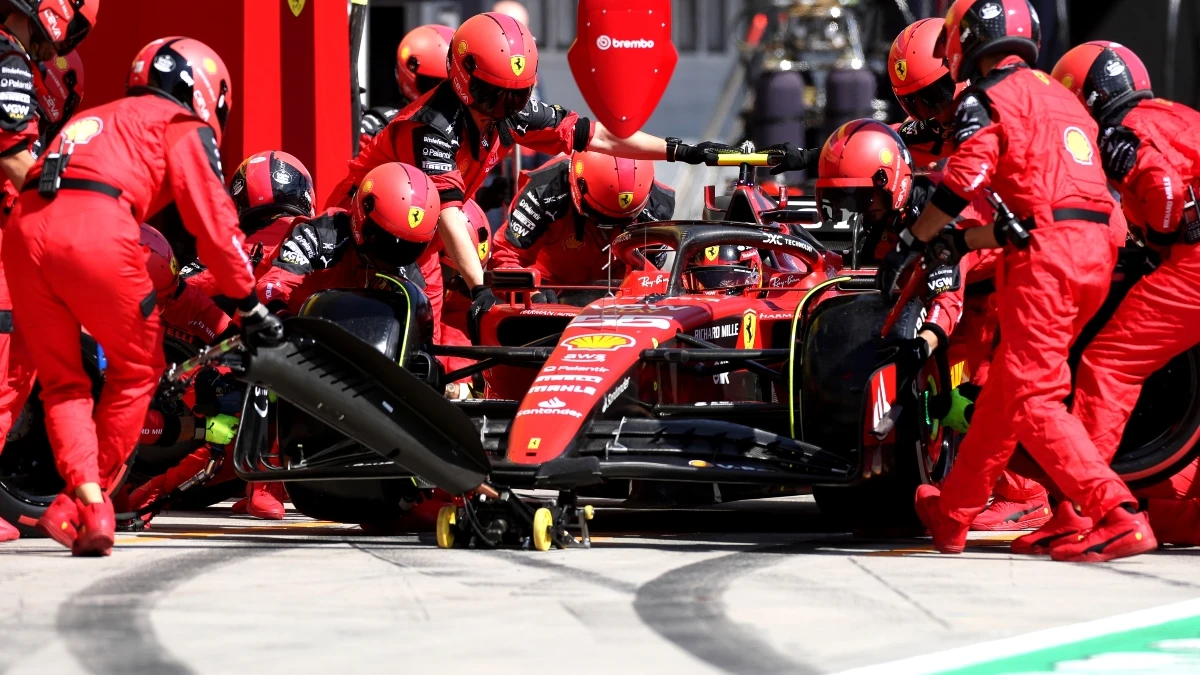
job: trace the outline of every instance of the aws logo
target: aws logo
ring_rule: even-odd
[[[635,346],[636,342],[634,338],[619,334],[587,334],[568,339],[562,343],[569,350],[594,351],[606,351],[611,352],[623,348]]]

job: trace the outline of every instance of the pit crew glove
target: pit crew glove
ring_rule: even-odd
[[[1098,143],[1104,172],[1109,179],[1119,183],[1133,168],[1136,162],[1140,139],[1131,129],[1123,126],[1106,127],[1101,133]]]
[[[473,288],[471,292],[473,302],[468,311],[467,322],[468,334],[473,344],[479,345],[480,340],[480,323],[484,314],[492,308],[499,301],[492,291],[490,287],[480,285]]]
[[[530,298],[533,304],[559,304],[559,299],[555,290],[551,289],[544,289],[536,293],[533,293]]]
[[[955,266],[969,251],[965,238],[965,230],[949,225],[942,230],[937,237],[926,245],[926,257],[932,266]]]
[[[967,383],[955,388],[950,392],[950,411],[939,421],[944,427],[964,434],[968,432],[974,409],[974,399],[978,396],[979,390],[978,386]]]
[[[681,162],[694,165],[706,164],[712,166],[716,164],[716,158],[718,154],[739,152],[736,148],[719,142],[706,141],[693,146],[684,143],[678,138],[668,137],[666,141],[666,162]]]
[[[893,298],[897,290],[897,284],[903,272],[913,265],[923,253],[925,248],[925,243],[915,238],[910,229],[906,228],[899,233],[899,240],[894,248],[889,251],[881,262],[876,277],[876,287],[888,299]]]
[[[789,171],[808,171],[815,174],[818,169],[820,149],[802,149],[791,143],[784,143],[767,147],[761,151],[768,154],[780,156],[780,161],[771,167],[770,174],[775,175]]]
[[[243,308],[239,308],[238,315],[241,320],[243,338],[252,346],[273,346],[282,342],[284,333],[282,323],[279,318],[269,312],[265,306],[255,300],[253,306],[248,310],[244,308],[249,302],[249,298],[241,303]]]
[[[236,434],[240,421],[236,416],[221,414],[206,418],[204,438],[206,442],[218,445],[226,445],[232,442]]]
[[[923,338],[917,337],[899,342],[893,359],[897,366],[897,383],[907,382],[917,375],[932,353],[929,343]]]

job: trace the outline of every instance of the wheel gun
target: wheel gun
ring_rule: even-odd
[[[989,191],[988,201],[995,210],[996,214],[994,220],[998,238],[1011,243],[1018,249],[1024,249],[1028,247],[1031,241],[1031,234],[1021,223],[1015,215],[1006,205],[997,193]]]

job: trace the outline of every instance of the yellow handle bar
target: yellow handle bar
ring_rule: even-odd
[[[746,164],[752,166],[771,166],[778,163],[782,157],[778,155],[774,155],[765,153],[723,153],[717,155],[717,166],[735,166]]]

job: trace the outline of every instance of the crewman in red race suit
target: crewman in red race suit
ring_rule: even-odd
[[[1050,550],[1054,560],[1102,561],[1152,550],[1157,545],[1144,513],[1138,512],[1136,499],[1111,469],[1079,421],[1068,412],[1063,401],[1072,389],[1067,350],[1107,296],[1118,243],[1108,227],[1114,207],[1093,142],[1099,129],[1069,90],[1027,66],[1036,60],[1040,27],[1028,0],[958,0],[949,10],[939,46],[956,81],[974,81],[959,98],[954,125],[954,153],[947,162],[944,179],[921,216],[884,260],[879,276],[889,291],[895,276],[927,250],[929,259],[945,264],[959,260],[968,250],[1007,244],[1010,228],[942,229],[986,188],[995,189],[1033,233],[1029,247],[1006,249],[1002,265],[999,303],[1001,341],[969,431],[940,493],[934,486],[920,486],[916,499],[917,513],[932,532],[935,549],[947,553],[962,552],[970,523],[986,507],[988,496],[1020,442],[1066,497],[1079,504],[1097,525],[1079,540]]]
[[[454,263],[441,248],[439,239],[435,239],[430,247],[438,250],[442,276],[445,280],[445,302],[442,316],[439,344],[455,346],[468,346],[472,344],[467,332],[466,316],[471,304],[469,293]],[[481,265],[487,268],[491,257],[490,228],[486,215],[474,200],[467,200],[462,207],[470,237],[478,252]],[[464,379],[447,384],[446,397],[452,399],[463,399],[472,397],[471,378]],[[471,365],[475,361],[459,357],[439,356],[441,362],[448,372]]]
[[[588,284],[611,277],[619,282],[625,275],[621,262],[609,258],[608,247],[613,238],[633,223],[666,220],[673,218],[675,203],[674,190],[655,181],[653,161],[618,158],[590,151],[578,151],[567,157],[560,157],[533,171],[522,173],[520,190],[511,203],[507,222],[493,237],[493,268],[528,268],[537,270],[546,286]],[[610,264],[618,266],[610,271]]]
[[[967,385],[952,392],[951,417],[942,421],[961,432],[967,431],[965,412],[986,380],[998,322],[995,303],[993,278],[1000,251],[982,250],[966,255],[956,268],[946,267],[929,272],[930,290],[939,294],[929,309],[928,323],[941,327],[945,335],[955,331],[948,348],[950,364],[966,363],[971,377]],[[955,83],[943,59],[932,56],[945,22],[940,17],[919,20],[903,30],[890,47],[888,71],[893,92],[909,119],[895,127],[912,155],[915,168],[923,169],[945,158],[952,148],[948,138],[955,109],[953,101],[968,83]],[[1049,519],[1048,495],[1044,487],[1035,481],[1005,470],[996,486],[991,503],[972,523],[972,530],[1016,530],[1040,527]],[[983,219],[960,216],[960,227],[965,228],[991,221],[991,210],[984,200],[978,200],[979,213],[988,216]]]
[[[87,35],[96,21],[100,0],[87,0],[76,5],[48,0],[9,0],[0,12],[0,65],[4,70],[4,76],[0,81],[0,94],[4,101],[0,108],[0,173],[4,192],[10,197],[5,200],[5,221],[13,205],[12,197],[22,188],[28,170],[34,163],[32,147],[38,136],[36,94],[42,92],[40,71],[36,79],[34,61],[45,61],[70,54]],[[11,364],[14,327],[11,299],[3,270],[0,266],[0,453],[14,421],[32,386],[33,374],[26,354],[19,345],[16,350],[16,361]],[[0,542],[18,538],[19,531],[0,518]]]
[[[381,164],[398,161],[412,164],[433,177],[443,207],[438,221],[448,226],[437,229],[449,257],[455,261],[475,300],[470,313],[476,318],[497,302],[485,285],[477,254],[462,223],[462,202],[473,196],[488,172],[518,143],[552,155],[586,149],[624,157],[715,164],[717,152],[734,150],[722,144],[707,143],[691,146],[674,139],[662,139],[640,132],[622,140],[599,125],[574,113],[530,98],[537,74],[537,47],[527,27],[511,17],[496,12],[473,16],[459,27],[452,38],[448,81],[434,88],[398,114],[383,132],[349,164],[349,173],[334,191],[326,205],[346,207],[366,173]],[[442,280],[438,266],[426,266],[435,278],[425,278],[435,320],[440,322]]]
[[[350,211],[332,208],[312,218],[297,218],[272,262],[272,269],[256,282],[259,296],[273,311],[296,313],[307,298],[317,291],[335,288],[363,288],[373,285],[377,275],[402,275],[421,285],[414,264],[426,251],[435,232],[439,207],[437,190],[427,175],[407,164],[389,163],[372,170],[356,192]]]
[[[164,365],[155,292],[139,244],[139,223],[174,201],[187,228],[196,235],[201,257],[215,270],[226,296],[240,299],[239,312],[247,339],[279,339],[283,327],[253,296],[253,274],[236,225],[236,212],[225,190],[218,148],[231,103],[228,71],[215,52],[193,39],[171,38],[154,41],[139,52],[129,75],[126,98],[80,113],[47,148],[33,169],[6,231],[3,253],[6,269],[23,283],[13,287],[15,319],[36,339],[27,343],[40,377],[47,428],[57,464],[67,486],[38,525],[77,555],[108,555],[113,543],[113,508],[107,495],[119,482]],[[90,381],[81,364],[78,337],[82,326],[104,346],[108,363],[104,390],[98,402],[92,400]]]
[[[1062,57],[1051,75],[1078,95],[1100,125],[1099,158],[1109,179],[1120,192],[1122,209],[1149,246],[1161,252],[1162,264],[1135,284],[1109,321],[1086,348],[1078,368],[1073,413],[1081,420],[1103,457],[1111,462],[1146,378],[1200,341],[1200,245],[1200,212],[1195,199],[1200,187],[1200,113],[1182,104],[1154,98],[1148,72],[1136,54],[1120,44],[1101,41],[1077,46]],[[1159,542],[1200,546],[1200,493],[1192,489],[1196,463],[1173,481],[1178,491],[1135,492],[1146,500],[1152,528]],[[1045,546],[1068,535],[1080,519],[1065,514],[1068,527],[1050,528],[1031,536]]]

